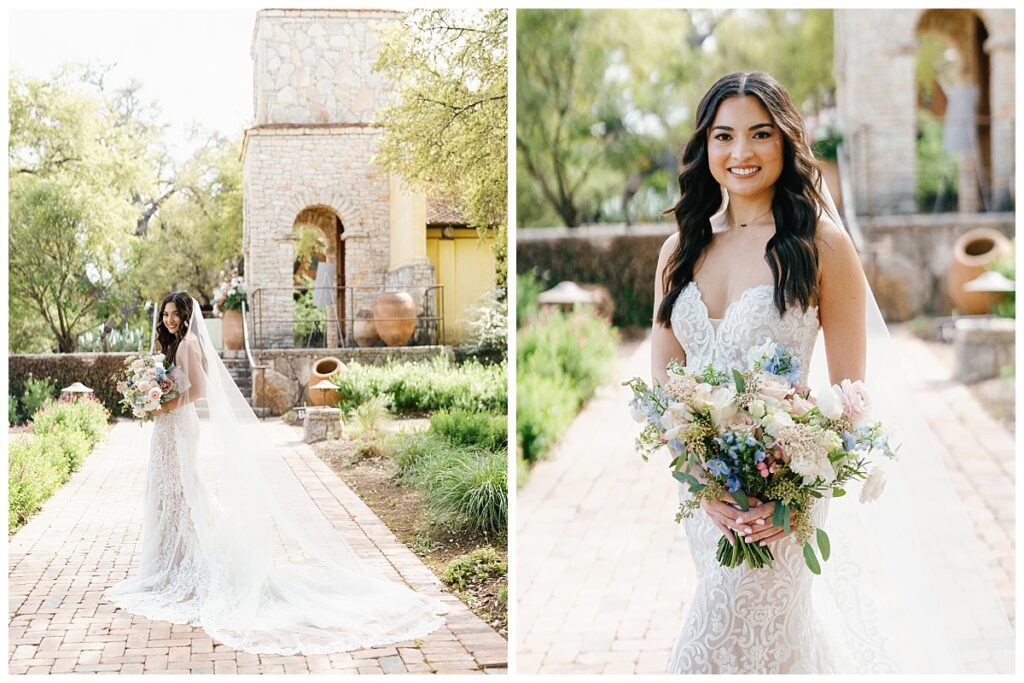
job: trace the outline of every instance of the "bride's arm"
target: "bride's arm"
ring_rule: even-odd
[[[176,364],[185,375],[187,379],[187,384],[185,389],[180,395],[161,405],[161,411],[167,411],[174,410],[205,396],[207,379],[202,362],[202,353],[197,339],[187,335],[181,342],[176,353]]]
[[[657,313],[664,296],[663,285],[663,275],[668,259],[675,249],[678,242],[678,234],[673,234],[665,242],[662,247],[656,271],[654,290],[654,315],[652,319],[651,350],[651,370],[653,382],[663,384],[667,383],[668,379],[666,368],[670,360],[675,359],[685,362],[685,354],[682,348],[670,327],[663,327],[657,320]]]
[[[838,385],[843,379],[864,380],[866,366],[865,291],[864,273],[858,254],[848,234],[827,218],[822,218],[818,225],[816,239],[819,255],[819,316],[824,339],[830,382]]]

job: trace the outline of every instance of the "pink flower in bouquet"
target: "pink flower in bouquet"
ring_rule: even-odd
[[[869,418],[871,407],[870,400],[864,383],[859,380],[852,382],[848,379],[844,379],[839,386],[838,393],[843,405],[843,412],[852,419],[855,424],[860,424]]]
[[[159,401],[163,393],[157,385],[147,391],[147,397],[150,402]]]
[[[814,408],[814,404],[798,394],[794,396],[789,404],[790,409],[789,411],[791,415],[796,416],[803,415]]]
[[[172,381],[169,379],[164,379],[159,382],[158,385],[161,391],[165,393],[169,391],[173,385]]]
[[[792,391],[792,387],[784,381],[768,373],[762,372],[758,374],[760,378],[759,387],[759,393],[781,402],[785,401],[787,397]]]

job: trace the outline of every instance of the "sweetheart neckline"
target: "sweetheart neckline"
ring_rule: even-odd
[[[717,318],[710,317],[709,310],[703,298],[703,293],[700,287],[695,281],[691,280],[687,285],[687,288],[693,287],[697,294],[696,299],[700,305],[704,312],[704,318],[709,321],[716,321],[721,322],[727,319],[732,308],[737,304],[744,300],[749,293],[768,287],[774,289],[774,283],[764,283],[750,287],[742,291],[739,297],[730,302],[725,308],[721,317]],[[807,307],[806,313],[814,312],[817,316],[818,307],[815,304]]]

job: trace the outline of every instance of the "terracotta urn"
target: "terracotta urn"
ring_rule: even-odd
[[[1012,246],[1008,238],[993,228],[981,227],[969,231],[960,237],[954,245],[952,259],[947,276],[948,293],[954,309],[961,315],[975,315],[989,313],[992,302],[991,295],[985,292],[970,292],[964,290],[964,285],[984,273],[987,265],[1012,251]]]
[[[416,328],[417,320],[417,307],[412,297],[407,292],[384,292],[378,296],[374,304],[373,312],[376,328],[381,338],[389,346],[403,346],[407,344]]]
[[[326,357],[316,360],[313,364],[308,378],[306,394],[310,405],[332,407],[341,399],[338,391],[329,391],[310,389],[322,380],[330,378],[335,375],[343,372],[347,369],[340,359],[333,357]]]
[[[230,350],[239,350],[243,348],[244,344],[242,315],[240,311],[236,311],[232,310],[223,312],[222,325],[222,335],[224,348]]]
[[[356,343],[361,347],[374,347],[380,339],[374,319],[374,315],[372,311],[368,309],[362,309],[357,312],[353,328],[353,333]]]

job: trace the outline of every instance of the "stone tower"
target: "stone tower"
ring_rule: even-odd
[[[344,335],[350,337],[352,320],[359,310],[370,309],[382,286],[409,291],[419,302],[421,312],[433,313],[428,288],[436,283],[433,269],[426,257],[425,200],[372,162],[384,124],[375,115],[388,102],[391,86],[373,70],[379,47],[378,29],[402,17],[394,11],[278,9],[257,12],[251,50],[254,69],[254,126],[246,131],[243,147],[244,221],[243,253],[255,334],[264,348],[293,346],[293,268],[298,225],[312,226],[320,231],[327,247],[326,260],[337,267],[336,309]],[[333,313],[328,312],[328,346],[340,343]]]
[[[1014,149],[1014,9],[956,10],[893,9],[889,10],[835,10],[835,68],[839,117],[852,168],[848,169],[858,215],[915,214],[916,156],[916,91],[914,75],[918,36],[928,32],[940,34],[951,42],[961,56],[961,70],[951,88],[975,97],[965,118],[970,119],[970,152],[959,155],[959,184],[960,212],[977,212],[986,208],[1004,210],[1013,205]]]

